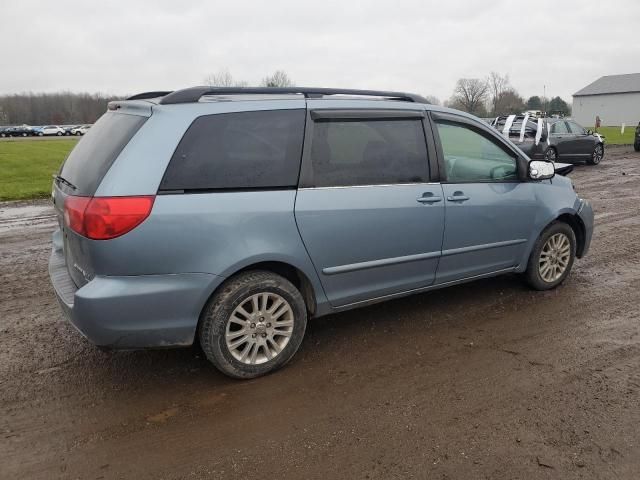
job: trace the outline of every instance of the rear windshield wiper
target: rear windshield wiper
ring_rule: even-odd
[[[56,181],[64,184],[74,190],[77,190],[77,187],[63,177],[59,175],[55,175],[54,173],[53,177]]]

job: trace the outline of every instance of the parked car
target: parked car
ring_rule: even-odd
[[[403,93],[329,89],[196,87],[172,92],[153,92],[110,103],[107,111],[73,149],[54,181],[52,196],[60,228],[54,234],[48,272],[62,308],[74,326],[96,345],[115,348],[187,346],[198,340],[208,359],[227,376],[250,379],[281,367],[293,357],[304,336],[308,319],[399,297],[505,273],[521,273],[534,290],[554,289],[566,279],[574,262],[588,252],[593,228],[593,213],[589,202],[578,197],[569,178],[555,174],[553,162],[532,161],[490,126],[469,114],[428,104],[421,96]]]
[[[552,161],[560,160],[572,162],[578,160],[583,160],[592,165],[596,165],[600,163],[604,156],[604,137],[601,135],[586,129],[571,119],[548,119],[549,140],[548,145],[545,151],[545,159]]]
[[[532,159],[544,158],[549,161],[561,161],[566,162],[585,161],[589,164],[596,165],[600,163],[604,156],[604,137],[584,128],[571,119],[551,118],[545,118],[539,123],[537,119],[528,120],[524,138],[520,140],[521,127],[524,116],[518,115],[497,117],[492,124],[498,130],[504,133],[504,127],[510,117],[515,117],[508,136],[513,141]],[[537,138],[538,124],[542,124],[542,134]]]
[[[11,137],[25,137],[34,135],[34,131],[32,127],[25,125],[21,125],[23,126],[18,126],[10,127],[4,132],[6,136]]]
[[[61,127],[64,131],[64,135],[68,136],[72,135],[72,131],[73,129],[78,127],[78,125],[62,125]]]
[[[70,130],[70,134],[78,136],[83,135],[89,130],[90,126],[91,125],[80,125],[78,126],[74,127]]]
[[[4,138],[9,136],[9,132],[12,127],[6,126],[4,127],[0,127],[0,138]]]
[[[640,151],[640,123],[639,121],[638,125],[635,130],[634,150],[637,152]]]
[[[39,128],[35,131],[38,136],[61,136],[65,135],[65,131],[62,127],[54,125],[46,125],[48,126],[43,126]]]

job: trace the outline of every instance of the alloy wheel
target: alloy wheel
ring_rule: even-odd
[[[596,164],[600,163],[601,160],[603,156],[603,149],[602,145],[597,145],[594,150],[592,157],[593,163]]]
[[[230,317],[226,327],[225,338],[227,348],[234,358],[244,364],[252,365],[266,363],[279,355],[289,342],[293,332],[294,316],[292,308],[288,302],[278,294],[270,292],[261,292],[248,297],[235,308]]]
[[[546,282],[551,283],[557,281],[566,271],[570,261],[571,255],[571,244],[569,238],[563,233],[556,233],[547,240],[542,249],[539,260],[539,269],[540,277]]]
[[[549,161],[555,161],[556,159],[556,153],[554,149],[553,148],[549,148],[546,153],[545,155],[545,159]]]

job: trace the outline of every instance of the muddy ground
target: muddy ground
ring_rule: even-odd
[[[0,206],[0,478],[225,478],[466,478],[611,478],[638,479],[640,471],[640,156],[627,147],[612,148],[600,167],[578,166],[572,175],[579,193],[594,202],[597,226],[590,254],[577,263],[566,285],[547,293],[531,292],[514,276],[485,280],[312,321],[300,352],[290,365],[278,373],[252,381],[231,381],[209,366],[197,349],[108,353],[95,349],[63,319],[49,284],[46,269],[53,218],[46,202]]]

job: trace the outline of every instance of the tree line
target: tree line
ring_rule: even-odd
[[[462,78],[457,81],[452,97],[445,102],[445,106],[462,110],[480,117],[492,117],[510,114],[519,114],[526,110],[539,110],[551,114],[566,116],[571,114],[571,106],[559,96],[551,98],[532,96],[525,100],[510,83],[508,75],[502,75],[492,71],[486,79],[472,78]]]
[[[41,93],[28,92],[10,95],[0,95],[0,125],[52,125],[87,124],[94,123],[106,110],[108,102],[122,99],[128,96],[65,92],[51,93]],[[204,78],[205,84],[212,86],[226,87],[241,86],[249,86],[248,82],[236,79],[225,69]],[[263,78],[259,85],[267,87],[284,87],[293,86],[294,82],[284,70],[277,70]]]
[[[17,94],[0,96],[0,125],[41,125],[52,124],[59,125],[92,123],[103,114],[109,101],[126,98],[126,96],[67,92],[51,93],[37,93],[30,92]],[[445,106],[465,111],[481,117],[490,117],[515,113],[520,113],[525,110],[538,110],[570,116],[571,108],[559,95],[549,99],[537,96],[533,96],[525,100],[510,83],[508,76],[492,72],[486,79],[472,78],[462,78],[457,81],[452,97],[444,102]],[[235,77],[227,70],[221,70],[206,76],[204,83],[212,87],[247,87],[249,82]],[[262,78],[259,86],[270,87],[290,87],[296,84],[284,70],[278,70]],[[439,100],[433,96],[425,96],[430,103],[439,104]]]
[[[0,96],[0,125],[48,125],[86,124],[95,122],[105,111],[108,101],[124,98],[120,96],[112,96],[101,94],[77,93],[70,92],[48,93],[38,93],[28,92],[17,94]]]

